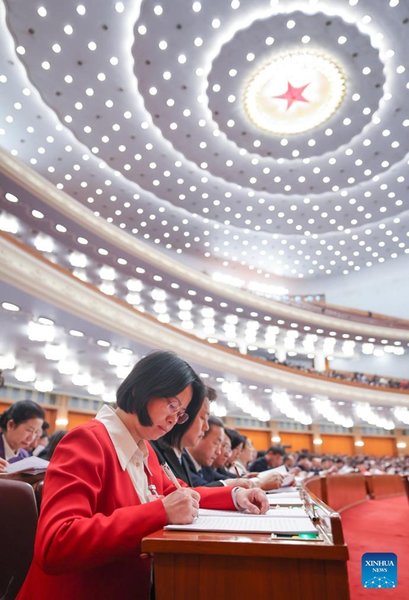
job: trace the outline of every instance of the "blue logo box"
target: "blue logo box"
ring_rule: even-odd
[[[366,553],[362,555],[361,564],[362,586],[365,588],[396,588],[398,584],[397,577],[397,556],[393,553]]]

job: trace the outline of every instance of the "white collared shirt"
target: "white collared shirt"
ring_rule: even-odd
[[[202,467],[189,451],[186,447],[185,449],[189,456],[195,467],[196,471],[201,471]]]
[[[95,418],[103,424],[107,430],[115,450],[122,469],[127,471],[142,504],[148,502],[152,499],[152,494],[149,490],[146,471],[150,472],[147,462],[148,450],[144,440],[136,442],[125,425],[117,415],[113,408],[105,404],[98,412]]]
[[[17,455],[18,451],[13,451],[12,449],[7,442],[5,435],[3,433],[3,442],[4,446],[5,460],[9,460]]]

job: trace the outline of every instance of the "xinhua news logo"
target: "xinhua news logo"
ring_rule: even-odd
[[[365,588],[396,588],[398,584],[397,577],[397,556],[393,553],[365,553],[362,557],[361,567],[362,579],[362,586]]]

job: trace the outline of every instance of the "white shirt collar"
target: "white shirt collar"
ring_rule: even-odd
[[[127,469],[128,463],[135,459],[144,463],[148,455],[148,450],[144,441],[142,439],[138,444],[133,438],[129,431],[121,420],[117,415],[112,407],[104,405],[98,412],[95,418],[105,426],[116,451],[120,464],[123,470]]]
[[[188,449],[186,449],[187,452],[195,467],[197,471],[200,471],[202,469],[202,465],[199,464],[197,460],[196,460]]]
[[[19,451],[13,451],[12,449],[7,442],[5,435],[3,433],[3,442],[4,446],[5,458],[7,460],[16,456],[18,452]]]

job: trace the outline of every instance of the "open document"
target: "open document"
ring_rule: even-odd
[[[303,506],[304,503],[297,489],[292,489],[291,491],[287,489],[282,489],[280,491],[276,491],[268,492],[267,496],[268,500],[270,506],[279,506],[283,507],[299,506]]]
[[[290,495],[282,494],[268,494],[267,498],[270,506],[289,506],[287,507],[296,506],[301,506],[305,503],[303,501],[300,497]]]
[[[264,483],[270,479],[272,473],[282,474],[284,477],[282,483],[282,487],[291,486],[294,482],[294,475],[289,473],[284,465],[274,468],[270,469],[257,473],[257,479],[262,483]]]
[[[231,511],[225,511],[199,510],[199,515],[193,523],[185,525],[166,525],[165,530],[203,531],[220,532],[275,533],[292,535],[303,533],[316,533],[317,531],[315,527],[303,509],[299,508],[291,508],[289,509],[270,509],[265,515],[258,515],[248,514]]]
[[[49,464],[49,461],[43,459],[35,456],[30,456],[15,462],[8,465],[5,471],[8,474],[23,473],[36,474],[40,473],[45,472]]]

